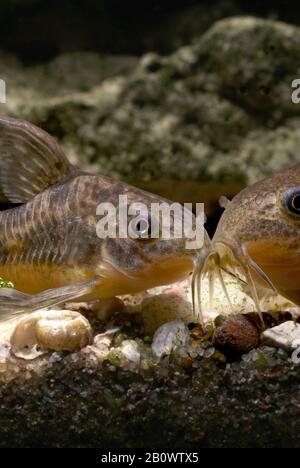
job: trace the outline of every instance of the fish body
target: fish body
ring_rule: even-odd
[[[19,300],[23,307],[38,304],[39,293],[45,301],[44,290],[50,290],[51,305],[60,301],[71,288],[74,294],[74,285],[78,284],[77,294],[92,299],[136,292],[176,281],[189,275],[193,269],[194,251],[186,248],[186,238],[174,239],[124,238],[118,235],[114,238],[100,238],[97,234],[97,208],[100,203],[109,203],[118,208],[119,196],[127,197],[128,203],[141,203],[150,210],[153,203],[169,202],[155,195],[143,191],[122,182],[113,180],[108,177],[83,172],[70,164],[59,146],[46,132],[24,121],[0,117],[0,202],[10,207],[0,212],[0,276],[12,280],[16,289],[25,295],[12,299],[12,306],[16,308]],[[10,311],[8,298],[1,298],[4,306]],[[93,287],[87,287],[90,281]],[[209,242],[206,235],[205,242]]]
[[[96,275],[103,277],[101,285],[95,293],[101,297],[111,297],[115,295],[141,290],[161,282],[173,282],[192,270],[192,258],[182,250],[182,255],[172,256],[172,248],[168,259],[167,252],[168,246],[162,244],[156,247],[157,263],[153,266],[153,244],[147,246],[145,242],[131,242],[119,240],[117,246],[109,240],[100,239],[96,235],[96,226],[97,220],[96,211],[99,201],[118,204],[118,195],[127,194],[128,198],[150,203],[156,201],[156,197],[105,177],[77,173],[73,174],[69,180],[45,190],[23,205],[0,213],[1,236],[0,241],[0,276],[11,279],[17,289],[30,294],[91,278]],[[169,272],[166,266],[161,260],[162,256],[174,266]],[[132,279],[130,275],[131,271],[138,276]],[[116,252],[109,255],[108,248]],[[153,276],[149,273],[152,268]],[[162,277],[165,270],[166,276]],[[161,275],[159,280],[157,275]]]

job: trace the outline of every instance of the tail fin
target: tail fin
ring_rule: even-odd
[[[0,288],[0,324],[5,321],[17,316],[32,312],[36,310],[52,307],[90,293],[92,287],[99,283],[100,279],[99,277],[95,277],[95,278],[77,283],[53,289],[46,290],[34,295],[25,294],[14,289],[6,288]]]
[[[48,133],[28,122],[7,117],[0,117],[0,203],[24,203],[31,199],[36,195],[48,187],[56,183],[65,175],[69,174],[74,169],[67,159],[59,145]]]

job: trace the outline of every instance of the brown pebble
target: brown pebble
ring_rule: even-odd
[[[260,337],[260,333],[256,325],[245,315],[239,314],[226,319],[214,332],[213,341],[214,346],[225,353],[242,354],[246,353],[255,348],[259,345]]]
[[[187,356],[183,358],[182,358],[181,362],[181,366],[184,368],[186,368],[190,367],[193,363],[193,359],[191,357]]]

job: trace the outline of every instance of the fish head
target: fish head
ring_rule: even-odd
[[[197,231],[197,242],[195,239],[197,227],[196,218],[192,212],[188,212],[182,205],[168,201],[157,196],[129,186],[123,193],[126,197],[126,207],[119,203],[116,213],[112,213],[113,219],[111,225],[115,226],[114,235],[110,236],[103,240],[101,251],[101,267],[106,269],[105,277],[110,278],[111,284],[117,285],[116,289],[131,293],[152,288],[161,285],[174,283],[187,277],[193,270],[193,263],[195,256],[207,241],[208,237],[204,229],[203,222],[200,227],[203,237]]]
[[[214,250],[218,252],[221,264],[224,268],[233,267],[240,267],[250,274],[255,284],[267,286],[300,305],[300,164],[261,181],[241,191],[227,206],[221,218],[212,241]]]

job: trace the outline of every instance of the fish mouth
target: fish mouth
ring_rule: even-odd
[[[193,272],[193,259],[190,257],[173,257],[165,259],[160,262],[154,262],[149,264],[145,264],[144,268],[137,271],[127,271],[115,265],[112,260],[108,259],[105,262],[105,271],[102,276],[102,285],[101,283],[102,293],[106,297],[117,296],[125,294],[133,294],[159,286],[175,283],[188,277]]]
[[[173,283],[182,279],[192,273],[193,269],[193,258],[185,256],[181,257],[167,259],[162,262],[153,263],[144,271],[143,271],[141,276],[145,280],[148,278],[155,278],[155,282],[160,284],[160,285]]]
[[[247,244],[237,244],[236,246],[225,240],[218,240],[212,241],[210,250],[196,257],[194,264],[194,269],[192,277],[192,295],[194,315],[199,318],[202,328],[206,330],[203,314],[202,298],[203,280],[208,276],[209,300],[209,309],[213,309],[214,288],[216,279],[218,279],[230,307],[232,313],[236,313],[229,295],[224,278],[224,273],[228,274],[233,277],[241,284],[243,289],[253,300],[255,308],[259,315],[262,323],[264,325],[262,314],[261,301],[257,286],[257,278],[259,278],[260,282],[269,292],[269,294],[276,294],[277,290],[267,273],[259,266],[249,253],[247,248]]]

